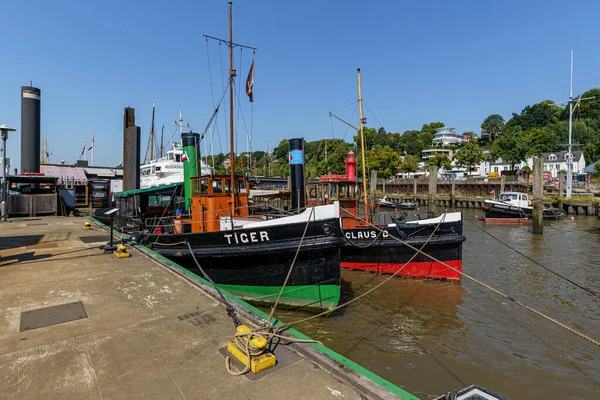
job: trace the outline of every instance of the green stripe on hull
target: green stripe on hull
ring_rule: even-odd
[[[290,286],[285,288],[279,302],[280,305],[290,308],[297,308],[323,310],[330,310],[339,304],[340,296],[340,285],[311,285],[309,286]],[[257,286],[235,285],[218,284],[218,287],[227,291],[247,301],[258,304],[272,305],[276,300],[281,290],[280,286]]]

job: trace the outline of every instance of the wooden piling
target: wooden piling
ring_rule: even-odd
[[[532,232],[536,234],[543,234],[543,203],[542,199],[543,187],[543,159],[540,157],[534,157],[533,164],[534,177],[533,182],[533,221]]]
[[[374,215],[376,206],[376,198],[377,176],[377,171],[375,170],[371,170],[370,191],[370,215]]]
[[[428,208],[430,212],[436,212],[436,202],[437,188],[437,184],[438,166],[430,166],[429,173],[429,183]]]

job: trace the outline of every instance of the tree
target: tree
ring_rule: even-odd
[[[385,178],[394,177],[400,164],[400,158],[398,153],[388,146],[376,145],[373,150],[367,152],[369,163],[369,168],[377,171],[378,177]]]
[[[400,171],[404,173],[414,172],[418,171],[418,165],[416,161],[412,155],[409,155],[405,156],[400,165]]]
[[[505,123],[504,119],[501,115],[497,114],[491,114],[485,119],[481,125],[481,129],[486,132],[490,135],[490,141],[494,141],[501,133]]]
[[[526,145],[529,149],[529,155],[541,156],[543,152],[544,153],[550,151],[551,145],[550,135],[549,131],[545,128],[533,128],[526,132],[524,138]]]
[[[595,166],[594,164],[594,169],[595,171],[600,173],[600,162],[596,162]]]
[[[451,163],[451,161],[447,155],[443,153],[437,153],[435,156],[427,161],[427,169],[431,166],[437,166],[439,170],[439,168],[451,169],[452,168]]]
[[[412,155],[413,157],[420,158],[422,150],[426,147],[421,140],[420,136],[421,132],[414,130],[405,131],[400,138],[399,149],[400,147],[400,152],[406,153],[408,155]]]
[[[477,143],[476,138],[471,138],[454,156],[455,161],[461,166],[467,167],[470,175],[475,166],[481,163],[485,159],[485,155],[483,154],[483,150]]]
[[[511,164],[511,170],[514,170],[514,165],[526,160],[529,155],[529,150],[526,143],[522,129],[518,126],[504,129],[503,133],[498,139],[494,141],[491,148],[491,152],[494,158],[501,158]]]

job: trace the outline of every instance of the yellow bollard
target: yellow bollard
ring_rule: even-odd
[[[84,230],[92,230],[92,226],[90,222],[89,221],[85,221],[84,224]]]
[[[118,258],[123,258],[130,257],[130,254],[127,252],[126,247],[126,246],[122,244],[118,244],[117,247],[117,249],[112,253]]]

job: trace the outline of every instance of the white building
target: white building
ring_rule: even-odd
[[[453,127],[444,127],[436,129],[433,139],[433,144],[439,146],[457,146],[467,141],[463,135],[455,133]]]
[[[567,151],[559,151],[561,152],[542,153],[544,171],[548,171],[553,178],[558,176],[558,172],[562,170],[567,171]],[[578,173],[583,172],[585,165],[585,159],[582,151],[573,151],[573,173]],[[511,170],[511,164],[500,158],[489,164],[489,168],[484,168],[490,172],[499,172]],[[527,160],[514,165],[514,169],[521,169],[527,165],[531,168],[533,168],[533,158],[528,158]]]

